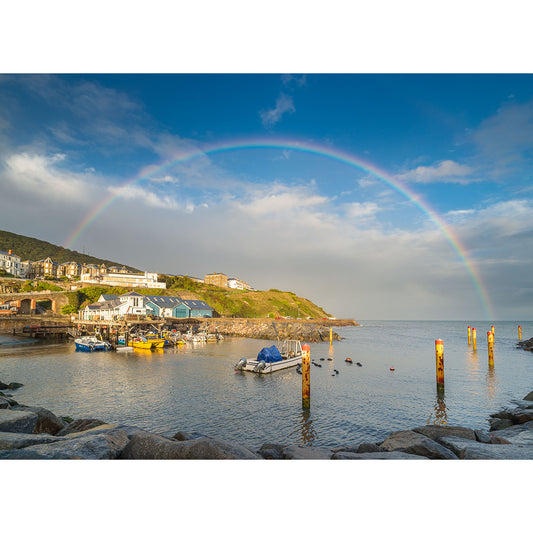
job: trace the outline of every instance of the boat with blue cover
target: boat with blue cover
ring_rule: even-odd
[[[301,364],[302,360],[302,348],[300,340],[287,339],[280,344],[263,348],[258,354],[256,358],[241,358],[236,364],[234,368],[237,371],[249,371],[259,373],[270,373],[275,371],[293,367]]]
[[[79,351],[89,352],[98,351],[106,351],[111,349],[111,344],[105,341],[101,340],[94,336],[83,336],[75,339],[76,350]]]

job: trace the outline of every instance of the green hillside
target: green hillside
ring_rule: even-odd
[[[115,261],[106,260],[67,249],[63,247],[55,245],[45,241],[1,230],[0,231],[0,250],[6,252],[10,250],[24,261],[28,260],[37,261],[49,257],[59,264],[72,261],[82,264],[100,264],[104,263],[108,266],[123,266],[123,263],[119,263]],[[124,265],[131,271],[138,271],[138,269]]]

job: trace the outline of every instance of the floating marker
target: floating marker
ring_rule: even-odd
[[[390,367],[390,371],[395,371],[395,368],[394,367]]]
[[[495,332],[495,328],[493,324],[491,327],[491,332],[494,337]]]
[[[468,332],[468,345],[471,345],[472,340],[471,333],[471,326],[468,326],[467,330]]]
[[[490,332],[487,332],[488,353],[488,358],[489,366],[493,366],[494,362],[494,358],[493,360],[494,354],[493,346],[494,344],[494,335],[491,330]]]
[[[522,325],[518,325],[518,338],[520,341],[522,337],[521,326]]]
[[[477,339],[476,328],[472,328],[472,342],[473,350],[476,351],[477,349]]]
[[[332,343],[333,338],[332,333],[332,327],[330,327],[329,330],[329,336],[330,346]]]

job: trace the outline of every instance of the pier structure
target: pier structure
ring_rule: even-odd
[[[37,315],[37,302],[51,301],[51,310],[54,314],[59,313],[62,307],[69,304],[69,300],[67,295],[69,291],[36,291],[34,292],[12,293],[6,293],[0,294],[0,305],[9,305],[15,310],[15,314],[20,315]]]

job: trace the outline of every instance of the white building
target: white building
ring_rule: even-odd
[[[250,289],[250,285],[243,281],[237,278],[228,278],[227,285],[230,288],[243,290],[248,289]]]
[[[0,268],[4,270],[8,273],[16,277],[25,277],[25,270],[20,257],[12,253],[12,249],[7,252],[0,251]]]
[[[81,282],[123,287],[137,287],[150,288],[165,289],[167,285],[163,282],[158,282],[158,273],[144,272],[143,274],[125,273],[108,273],[95,275],[94,273],[90,272],[81,273]]]
[[[79,317],[83,320],[111,320],[114,318],[119,318],[129,314],[146,316],[147,312],[144,301],[144,296],[135,292],[129,292],[120,296],[102,295],[96,303],[87,305],[86,307],[79,311]]]

